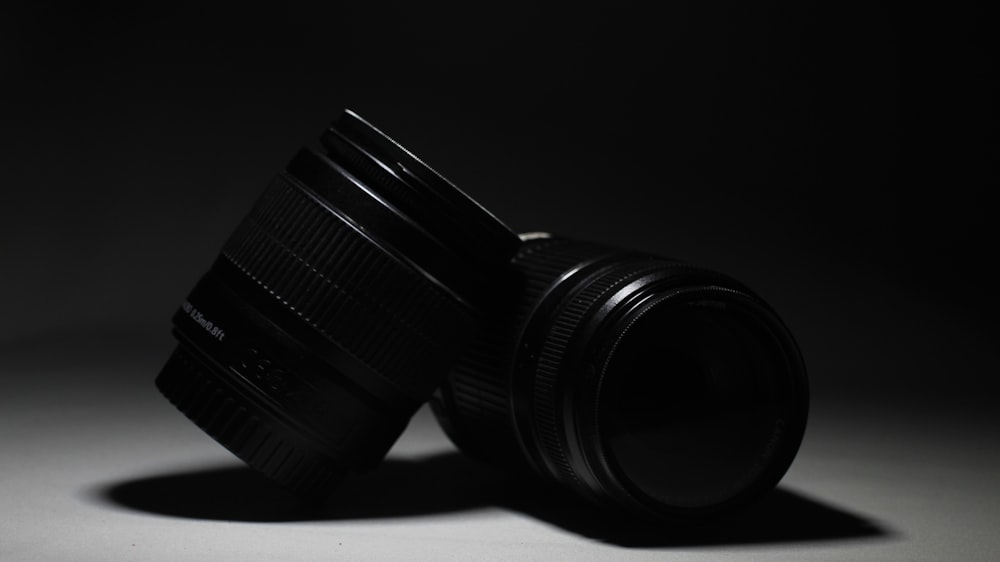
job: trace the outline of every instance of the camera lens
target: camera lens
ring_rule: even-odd
[[[441,382],[491,300],[520,242],[503,224],[441,176],[354,113],[346,110],[322,136],[323,153],[303,148],[273,180],[174,316],[174,333],[180,343],[155,381],[161,392],[202,429],[250,465],[290,488],[310,495],[325,495],[347,471],[368,469],[382,459],[416,410]]]
[[[721,274],[668,259],[544,235],[527,236],[513,263],[523,282],[520,301],[490,323],[492,327],[471,343],[433,400],[434,411],[448,435],[463,451],[491,462],[531,470],[597,503],[655,517],[690,519],[724,513],[774,487],[791,464],[805,429],[808,397],[805,367],[791,335],[770,307],[743,285]]]

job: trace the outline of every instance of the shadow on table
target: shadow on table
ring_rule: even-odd
[[[865,518],[781,487],[734,517],[699,526],[654,525],[621,519],[553,488],[529,479],[513,477],[453,452],[411,460],[388,459],[372,472],[350,477],[328,501],[308,504],[244,466],[227,466],[149,476],[107,485],[97,491],[101,499],[119,507],[183,518],[259,522],[379,519],[457,512],[495,507],[519,512],[571,532],[608,543],[636,547],[756,544],[821,541],[885,537],[891,534]]]

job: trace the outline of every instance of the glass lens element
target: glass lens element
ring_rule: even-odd
[[[632,323],[612,355],[605,375],[609,383],[602,418],[606,423],[604,434],[618,467],[641,492],[665,504],[686,507],[701,507],[720,503],[752,482],[766,463],[768,445],[779,425],[776,375],[785,372],[772,364],[771,343],[761,339],[761,327],[730,304],[713,301],[657,306]]]

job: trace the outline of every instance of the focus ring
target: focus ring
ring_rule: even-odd
[[[275,179],[223,249],[222,255],[276,299],[325,336],[410,395],[419,398],[430,392],[438,381],[437,373],[447,368],[450,348],[472,318],[467,311],[432,283],[392,257],[355,229],[344,219],[321,204],[285,173]]]
[[[295,278],[286,272],[283,279],[280,271],[267,272],[273,280],[282,282],[284,297],[302,300],[313,288],[308,284],[323,279],[337,287],[340,291],[363,296],[367,302],[398,318],[404,324],[427,334],[438,327],[439,318],[432,311],[440,311],[440,317],[461,309],[453,299],[413,270],[394,259],[348,224],[345,220],[316,201],[290,175],[279,174],[256,207],[223,249],[223,253],[235,261],[242,259],[263,259],[265,251],[279,251],[278,245],[295,257],[295,261],[314,273],[308,281]],[[313,297],[313,301],[300,302],[300,310],[314,309],[319,299]],[[271,244],[271,248],[256,247],[258,243]],[[361,272],[353,269],[363,265]],[[278,264],[260,264],[273,267]]]

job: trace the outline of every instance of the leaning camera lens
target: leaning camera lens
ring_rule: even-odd
[[[173,317],[178,346],[155,381],[161,392],[202,429],[250,465],[288,487],[314,496],[327,493],[346,472],[367,469],[381,460],[416,410],[441,382],[489,302],[493,286],[504,275],[520,240],[493,216],[395,142],[348,110],[322,136],[323,153],[304,148],[272,182]]]
[[[772,309],[743,285],[721,274],[675,261],[545,235],[528,236],[513,261],[523,283],[518,303],[499,315],[472,343],[432,402],[439,421],[460,450],[501,465],[525,468],[571,489],[597,503],[664,518],[695,518],[723,513],[774,487],[792,462],[805,430],[808,397],[804,364],[794,340]]]

